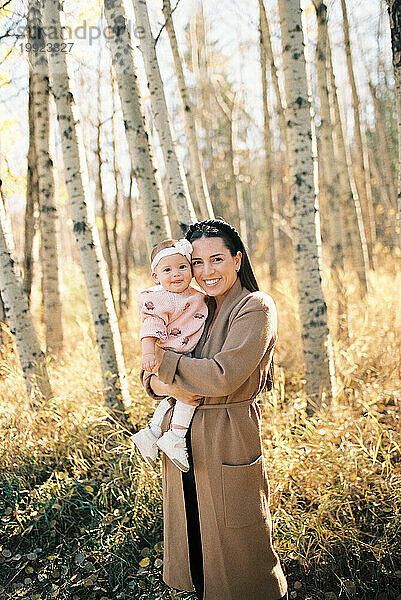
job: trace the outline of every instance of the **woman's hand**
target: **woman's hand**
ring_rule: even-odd
[[[160,380],[156,375],[152,375],[150,381],[150,386],[154,393],[158,395],[165,396],[171,396],[178,400],[186,404],[194,406],[198,406],[202,397],[190,393],[180,388],[174,384],[169,385],[162,382]]]

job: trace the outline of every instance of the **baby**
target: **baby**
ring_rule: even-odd
[[[202,334],[207,315],[207,310],[204,294],[190,286],[192,278],[191,258],[192,246],[189,241],[182,239],[178,241],[166,240],[154,246],[151,257],[151,265],[152,277],[158,285],[140,292],[138,296],[138,308],[142,322],[140,337],[142,348],[142,367],[145,371],[154,372],[158,365],[155,356],[156,343],[163,348],[188,355],[194,349]],[[130,437],[132,442],[140,452],[147,463],[154,467],[159,447],[181,471],[189,471],[189,466],[185,436],[196,407],[176,400],[172,415],[171,428],[161,436],[161,426],[164,415],[171,406],[167,399],[163,399],[158,405],[148,426]]]

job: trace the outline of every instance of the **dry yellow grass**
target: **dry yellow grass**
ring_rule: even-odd
[[[287,273],[274,288],[269,290],[261,266],[257,269],[262,288],[271,293],[278,305],[280,326],[275,392],[262,396],[264,454],[270,482],[275,542],[286,568],[293,597],[331,600],[354,596],[370,600],[401,597],[401,499],[400,373],[401,369],[401,274],[389,265],[371,276],[372,292],[364,302],[357,301],[353,277],[348,280],[350,343],[334,342],[337,371],[337,394],[331,405],[311,420],[305,419],[301,369],[299,326],[293,275],[283,264],[280,272]],[[9,344],[0,364],[0,514],[0,598],[103,598],[118,599],[192,597],[166,589],[160,580],[162,549],[161,492],[160,471],[149,470],[131,454],[125,430],[109,421],[102,402],[100,370],[82,277],[75,265],[64,271],[65,350],[58,361],[50,361],[49,370],[56,398],[35,413],[28,409],[23,380]],[[120,323],[132,400],[131,422],[143,424],[154,408],[139,384],[140,346],[137,339],[139,322],[134,303]],[[331,328],[335,323],[335,303],[329,273],[324,273]],[[145,273],[133,275],[132,290],[151,284]],[[39,301],[36,293],[33,311],[41,334]]]

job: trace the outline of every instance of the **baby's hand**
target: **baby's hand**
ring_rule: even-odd
[[[148,372],[154,372],[157,370],[158,364],[156,357],[154,353],[147,353],[142,356],[142,369],[143,369]]]

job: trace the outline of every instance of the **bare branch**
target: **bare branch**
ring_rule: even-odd
[[[0,11],[3,10],[6,6],[12,2],[12,0],[6,0],[0,7]]]
[[[172,18],[173,13],[174,13],[178,6],[181,0],[177,0],[176,4],[172,10],[168,18],[162,26],[157,35],[155,38],[155,39],[154,43],[155,47],[161,34],[166,25],[167,21]]]

